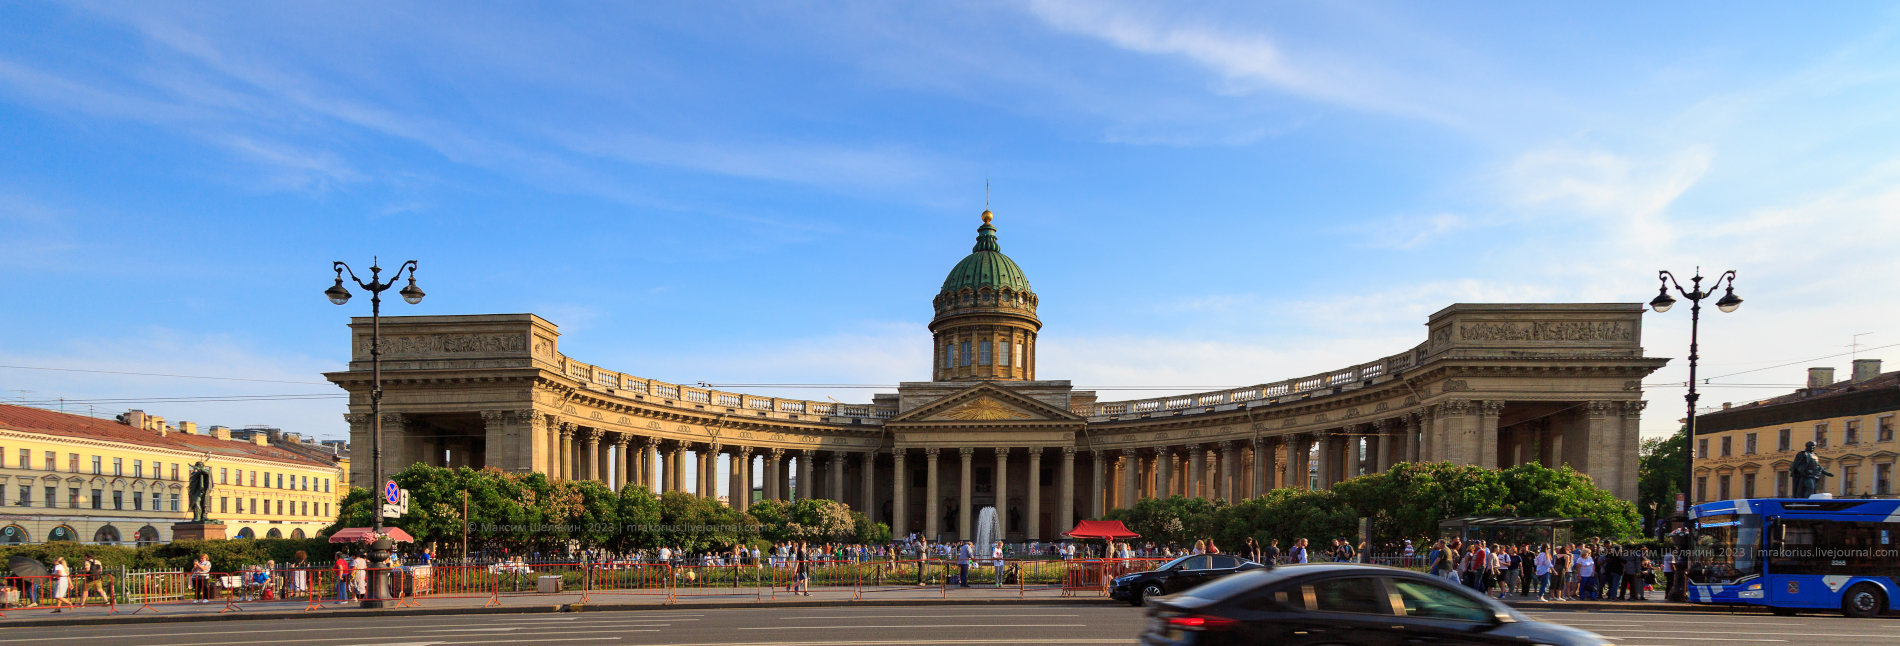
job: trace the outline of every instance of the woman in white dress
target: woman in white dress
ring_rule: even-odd
[[[53,596],[56,604],[66,598],[70,585],[70,569],[63,557],[56,557],[52,573],[54,580],[54,587]],[[62,612],[63,609],[54,609],[55,613]]]

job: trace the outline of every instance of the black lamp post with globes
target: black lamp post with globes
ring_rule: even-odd
[[[1689,528],[1687,506],[1693,503],[1696,409],[1699,396],[1696,387],[1696,376],[1699,357],[1699,344],[1698,333],[1701,302],[1712,295],[1715,289],[1726,284],[1724,294],[1715,304],[1720,311],[1726,313],[1735,311],[1743,301],[1733,293],[1733,287],[1736,271],[1727,271],[1714,280],[1706,292],[1700,286],[1704,279],[1698,267],[1690,288],[1685,289],[1671,272],[1659,271],[1659,279],[1662,283],[1658,295],[1648,304],[1658,313],[1667,312],[1677,301],[1669,293],[1671,287],[1691,302],[1691,339],[1689,357],[1688,391],[1685,397],[1687,407],[1685,448],[1684,494],[1685,504],[1676,515],[1677,522],[1685,529]],[[1685,545],[1676,547],[1683,558],[1677,558],[1675,582],[1666,593],[1666,599],[1673,601],[1687,601],[1688,555]]]
[[[408,272],[408,284],[398,292],[411,305],[420,303],[426,294],[417,286],[415,275],[417,261],[407,261],[393,273],[390,281],[385,282],[380,279],[380,268],[373,256],[370,281],[363,282],[346,263],[337,260],[333,265],[336,275],[335,284],[323,292],[334,305],[345,305],[353,294],[344,286],[344,273],[348,273],[350,279],[372,295],[372,322],[371,355],[372,371],[371,410],[371,450],[372,476],[370,488],[376,502],[372,503],[372,531],[381,535],[383,527],[381,484],[385,476],[382,461],[382,437],[380,403],[383,393],[380,380],[380,294],[394,286],[395,281],[401,278],[404,271]],[[363,608],[381,608],[385,606],[387,577],[380,570],[390,554],[388,550],[372,548],[369,552],[369,564],[372,574],[367,596],[362,602]]]

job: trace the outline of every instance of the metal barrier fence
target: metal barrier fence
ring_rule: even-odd
[[[389,600],[398,606],[425,605],[430,599],[485,599],[488,605],[503,605],[507,599],[579,594],[579,603],[592,603],[596,598],[651,597],[669,604],[683,598],[744,597],[761,600],[814,591],[848,591],[854,600],[870,595],[933,589],[945,598],[954,587],[1015,589],[1020,596],[1032,591],[1060,590],[1063,596],[1106,595],[1113,578],[1154,568],[1165,559],[1087,559],[1053,560],[1005,559],[999,568],[991,558],[971,559],[967,571],[959,561],[940,559],[863,561],[845,560],[786,561],[728,565],[680,565],[612,562],[426,566],[365,570],[329,567],[248,571],[197,576],[182,572],[128,572],[92,593],[109,606],[118,600],[139,606],[133,612],[162,612],[164,607],[191,603],[222,604],[221,612],[240,611],[256,603],[302,604],[306,611],[321,609],[328,603],[350,604],[362,600],[375,577],[386,577]],[[6,577],[0,590],[16,590],[19,600],[3,610],[54,610],[72,607],[89,587],[81,577],[70,577],[65,599],[55,598],[56,577]],[[37,592],[38,605],[21,608]]]

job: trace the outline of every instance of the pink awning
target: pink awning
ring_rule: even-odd
[[[1118,539],[1139,538],[1140,535],[1127,529],[1121,521],[1093,520],[1082,520],[1071,530],[1064,535],[1073,538],[1089,538]]]
[[[366,538],[373,532],[372,528],[344,528],[329,537],[329,543],[336,543],[367,542]],[[397,542],[414,542],[413,538],[402,529],[393,527],[385,527],[384,532]]]

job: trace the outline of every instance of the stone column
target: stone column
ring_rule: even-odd
[[[1221,456],[1221,493],[1222,499],[1231,503],[1237,500],[1235,494],[1238,466],[1237,446],[1231,442],[1223,442]]]
[[[1375,425],[1378,434],[1377,449],[1377,472],[1382,473],[1387,472],[1393,464],[1394,436],[1397,426],[1392,419],[1381,419]]]
[[[658,471],[656,475],[657,493],[673,492],[678,490],[676,482],[678,469],[674,462],[674,453],[676,449],[677,443],[673,443],[655,447],[658,458]],[[665,441],[654,438],[658,441]]]
[[[816,451],[809,449],[803,449],[797,457],[798,464],[797,471],[797,499],[802,500],[812,499],[816,497],[817,484],[814,477],[814,465],[816,457]]]
[[[1123,475],[1122,493],[1120,500],[1122,508],[1132,508],[1139,498],[1140,452],[1132,448],[1126,448],[1122,451]]]
[[[907,511],[908,486],[907,477],[907,462],[908,450],[904,448],[893,448],[893,475],[892,506],[893,510],[891,526],[894,538],[900,539],[908,535],[909,529]]]
[[[844,504],[846,498],[844,490],[845,454],[839,451],[834,451],[830,454],[827,489],[829,494],[827,498]]]
[[[569,480],[576,479],[576,475],[573,436],[576,430],[575,426],[570,422],[560,422],[558,430],[561,455],[561,468],[556,476],[560,480]]]
[[[1318,461],[1317,466],[1317,481],[1318,489],[1330,489],[1333,473],[1336,469],[1337,461],[1337,452],[1335,448],[1334,435],[1328,431],[1322,431],[1317,439],[1318,449],[1316,457]]]
[[[1008,460],[1010,451],[1010,447],[996,447],[994,451],[995,457],[995,468],[993,474],[993,488],[995,500],[994,504],[999,526],[998,534],[999,540],[1007,539],[1008,527],[1007,506]]]
[[[617,463],[614,472],[614,478],[611,486],[616,492],[636,481],[631,477],[633,462],[629,449],[631,437],[625,434],[618,434],[613,442],[613,451]]]
[[[1205,480],[1203,470],[1205,462],[1203,450],[1201,444],[1191,444],[1187,446],[1188,472],[1188,477],[1184,493],[1189,497],[1211,497],[1204,489]]]
[[[661,486],[657,462],[659,454],[659,437],[645,437],[643,443],[639,458],[640,462],[639,470],[640,482],[647,487],[648,491],[656,494],[660,492]]]
[[[1620,406],[1610,401],[1591,401],[1586,403],[1584,421],[1586,442],[1584,463],[1579,470],[1589,475],[1598,487],[1615,492],[1613,488],[1618,481],[1616,467],[1621,462],[1620,458],[1611,454],[1617,443],[1616,431],[1620,425]],[[1711,474],[1709,492],[1710,500],[1719,500],[1718,476]],[[1717,455],[1712,445],[1711,456]],[[1718,440],[1711,440],[1711,445],[1718,444]]]
[[[1266,493],[1271,487],[1273,453],[1270,448],[1268,439],[1262,438],[1255,438],[1252,442],[1252,452],[1254,457],[1252,486],[1250,492],[1250,497],[1257,497]]]
[[[1074,464],[1076,449],[1072,446],[1065,446],[1061,448],[1063,455],[1059,474],[1058,493],[1058,517],[1053,528],[1058,533],[1063,529],[1069,528],[1074,516],[1073,509],[1075,489]]]
[[[970,540],[974,537],[971,528],[972,519],[973,469],[974,447],[962,447],[958,449],[961,459],[961,466],[959,488],[959,500],[958,533],[960,540]]]
[[[926,512],[925,527],[926,538],[931,541],[937,541],[940,534],[940,514],[939,473],[940,449],[928,447],[925,451],[927,476],[925,508]]]
[[[1621,443],[1615,454],[1621,457],[1619,476],[1614,489],[1610,489],[1620,498],[1634,503],[1638,494],[1639,473],[1638,457],[1640,442],[1640,417],[1647,403],[1643,401],[1627,401],[1622,403]],[[1771,490],[1775,486],[1772,480],[1764,484]],[[1771,478],[1773,477],[1773,471],[1763,471]]]
[[[599,436],[598,430],[590,427],[578,427],[575,434],[575,480],[595,480],[597,463],[593,456],[598,451]]]
[[[1493,400],[1482,401],[1476,409],[1478,415],[1475,442],[1472,441],[1475,458],[1472,463],[1488,469],[1499,469],[1498,457],[1499,453],[1499,418],[1506,402]]]
[[[780,488],[779,477],[784,449],[778,448],[772,448],[765,453],[765,457],[763,478],[764,498],[768,500],[783,500]]]
[[[1301,477],[1303,473],[1296,473],[1297,466],[1301,463],[1300,456],[1304,442],[1303,437],[1297,434],[1289,434],[1282,437],[1282,447],[1284,454],[1281,465],[1283,486],[1287,488],[1302,488],[1304,483]]]
[[[1174,475],[1173,463],[1174,459],[1174,452],[1172,447],[1164,447],[1158,449],[1156,460],[1156,498],[1166,499],[1172,496],[1172,482]]]
[[[862,511],[871,522],[876,522],[875,487],[875,465],[878,454],[875,450],[860,454],[860,504],[864,506]]]
[[[723,446],[718,443],[709,443],[700,454],[701,476],[698,480],[701,484],[701,497],[716,501],[717,497],[718,481],[717,473],[719,457],[723,450]]]
[[[1414,463],[1420,463],[1429,461],[1423,450],[1423,444],[1424,428],[1429,424],[1426,422],[1427,408],[1420,411],[1407,415],[1402,419],[1405,429],[1405,449],[1406,461]]]
[[[1028,458],[1028,475],[1026,485],[1026,508],[1025,539],[1032,541],[1041,540],[1040,509],[1040,489],[1041,447],[1032,446],[1027,448]]]
[[[596,480],[612,488],[613,466],[613,456],[611,450],[613,441],[606,432],[596,429],[597,441],[598,443],[594,449],[596,461]]]
[[[1100,450],[1093,450],[1091,510],[1090,518],[1100,518],[1105,514],[1106,478],[1106,468],[1107,452]]]
[[[671,470],[671,490],[683,494],[692,495],[687,486],[686,465],[686,454],[689,448],[685,442],[675,441],[672,451],[671,463],[669,466]]]

